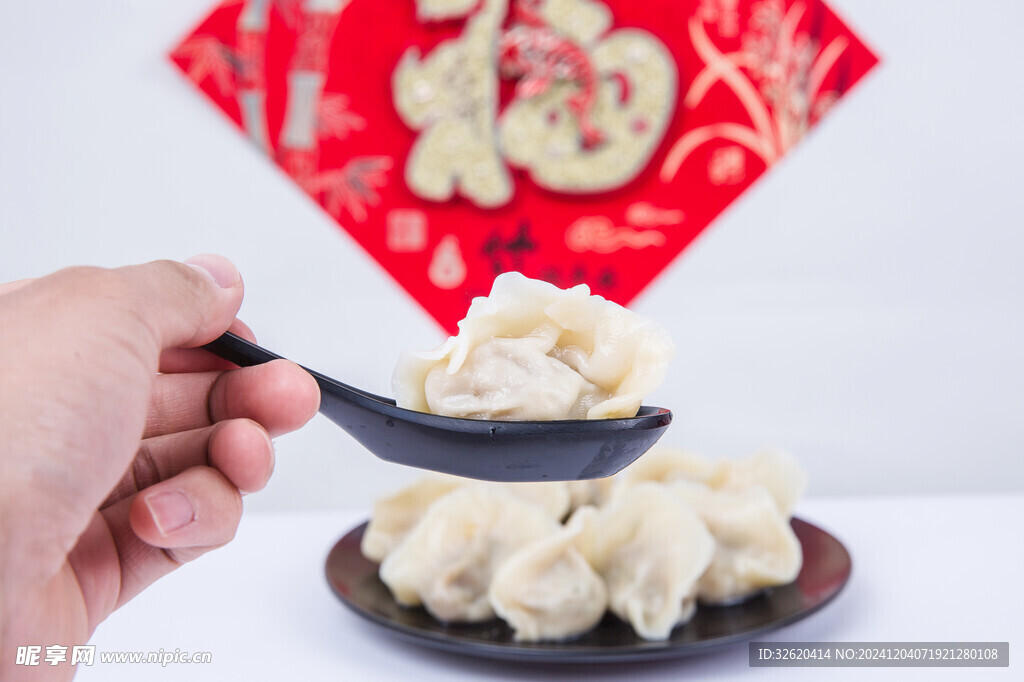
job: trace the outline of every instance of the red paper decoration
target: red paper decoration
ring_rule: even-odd
[[[594,292],[626,305],[730,203],[795,144],[877,63],[877,58],[820,0],[230,0],[221,4],[171,54],[175,64],[450,332],[473,296],[487,294],[495,274],[513,269],[564,287],[586,281]]]

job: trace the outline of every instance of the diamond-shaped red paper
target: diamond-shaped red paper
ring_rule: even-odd
[[[677,68],[678,86],[665,100],[671,116],[652,154],[637,175],[623,185],[594,193],[556,191],[537,184],[528,169],[509,167],[512,194],[501,206],[483,208],[460,194],[442,201],[424,199],[409,188],[405,174],[410,152],[422,130],[410,128],[396,110],[392,81],[401,56],[414,46],[422,58],[463,35],[474,13],[497,7],[508,14],[494,39],[505,37],[546,0],[482,0],[465,16],[434,21],[418,18],[415,0],[228,0],[222,3],[171,53],[175,64],[451,333],[474,296],[486,294],[496,274],[513,269],[564,287],[585,281],[596,293],[625,305],[668,265],[711,221],[787,151],[878,62],[876,57],[821,0],[575,0],[609,9],[612,22],[606,33],[640,28],[667,49]],[[500,118],[515,98],[529,96],[521,74],[499,74],[496,117]],[[539,21],[525,27],[546,32],[574,55],[587,53]],[[598,73],[598,85],[615,74]]]

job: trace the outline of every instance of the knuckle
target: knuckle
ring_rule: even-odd
[[[220,290],[209,277],[194,267],[172,260],[162,259],[139,265],[110,269],[87,266],[79,266],[65,269],[53,274],[55,286],[50,291],[61,307],[77,311],[81,319],[87,319],[111,335],[120,335],[134,344],[141,344],[147,358],[163,349],[169,333],[177,344],[188,344],[195,335],[206,335],[212,318],[222,311]]]
[[[163,480],[163,478],[149,445],[143,444],[140,447],[132,464],[131,471],[132,479],[136,491],[141,491]]]
[[[230,511],[227,517],[230,521],[230,534],[228,539],[233,538],[240,523],[243,511],[243,503],[240,491],[224,477],[224,481],[229,488],[230,500]]]
[[[203,322],[204,311],[208,304],[208,294],[201,275],[184,264],[169,260],[157,260],[146,264],[112,271],[121,279],[123,296],[120,300],[121,319],[147,342],[148,351],[157,352],[164,347],[164,322],[169,314],[179,319],[183,326],[199,328]]]
[[[160,550],[165,556],[169,560],[178,567],[190,562],[202,555],[205,551],[195,548],[160,548]]]
[[[169,260],[157,260],[149,264],[155,273],[160,286],[165,287],[165,292],[174,302],[175,314],[180,317],[185,325],[196,330],[202,330],[211,306],[217,296],[208,278],[192,267],[180,262]]]
[[[62,295],[69,295],[88,300],[94,300],[98,299],[103,301],[122,300],[127,296],[128,291],[120,274],[115,270],[91,266],[75,266],[58,271],[54,276],[64,285],[61,289]]]
[[[177,299],[185,302],[190,310],[199,309],[209,298],[211,289],[205,277],[188,265],[170,260],[163,259],[150,262],[146,267],[151,269],[157,282]]]
[[[203,276],[193,268],[183,263],[166,259],[161,259],[149,262],[146,266],[158,274],[158,278],[163,282],[173,282],[184,290],[199,292],[205,288],[206,283]]]

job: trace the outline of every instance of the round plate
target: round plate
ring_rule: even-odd
[[[737,605],[713,607],[701,606],[689,622],[675,629],[666,641],[651,642],[639,638],[628,624],[609,613],[593,631],[571,641],[528,643],[515,641],[512,630],[500,620],[469,624],[445,624],[433,618],[422,608],[406,608],[398,605],[378,576],[378,565],[363,557],[359,548],[366,523],[351,530],[331,549],[326,562],[326,575],[331,588],[344,604],[361,616],[408,641],[465,655],[523,661],[572,663],[641,660],[684,656],[743,641],[806,617],[826,604],[838,594],[849,578],[852,565],[849,553],[835,537],[810,523],[794,518],[791,523],[803,549],[803,567],[794,583],[765,591]]]

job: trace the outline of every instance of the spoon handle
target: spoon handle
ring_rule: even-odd
[[[230,332],[225,332],[222,336],[207,344],[203,348],[218,356],[242,367],[246,367],[266,363],[283,357]],[[351,401],[356,398],[394,405],[394,400],[373,394],[344,383],[301,365],[300,366],[316,380],[324,394],[329,394],[346,401]]]
[[[558,422],[498,422],[470,419],[460,419],[409,410],[397,406],[395,400],[372,394],[303,367],[320,385],[320,413],[345,431],[368,450],[385,461],[484,480],[511,481],[571,480],[602,477],[613,474],[634,460],[654,444],[671,421],[671,412],[662,408],[642,407],[636,418],[597,420],[570,420]],[[208,351],[242,367],[262,364],[282,357],[231,333],[225,334],[203,347]]]
[[[204,346],[205,349],[220,357],[241,367],[246,367],[266,363],[276,359],[282,359],[282,356],[276,354],[244,339],[230,332],[225,332],[222,336]]]

